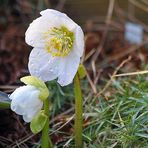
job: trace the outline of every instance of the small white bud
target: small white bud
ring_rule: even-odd
[[[23,86],[18,88],[9,96],[12,101],[11,104],[11,110],[12,110],[18,114],[23,116],[24,121],[27,122],[31,122],[31,121],[36,114],[40,111],[43,105],[43,103],[39,97],[40,93],[40,92],[37,88],[33,86],[27,85],[28,86]]]

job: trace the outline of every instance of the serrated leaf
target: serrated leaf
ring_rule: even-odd
[[[41,110],[33,119],[30,124],[30,128],[33,133],[36,134],[38,133],[43,129],[48,118],[47,115],[46,116],[43,110]]]
[[[9,95],[5,93],[0,91],[0,109],[6,109],[10,108],[10,98],[7,96]]]
[[[86,70],[84,66],[85,65],[80,64],[78,70],[79,78],[82,79],[86,76]]]
[[[34,86],[40,90],[40,96],[39,96],[42,101],[46,100],[47,99],[49,95],[49,91],[44,82],[38,78],[34,76],[26,76],[20,79],[23,83],[24,83],[28,85],[30,85]]]

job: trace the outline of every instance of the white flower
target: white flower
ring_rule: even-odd
[[[28,86],[23,86],[18,88],[9,96],[12,101],[11,104],[11,109],[15,112],[20,115],[24,115],[23,116],[24,121],[28,122],[32,122],[31,121],[36,114],[40,111],[43,105],[43,103],[39,98],[40,91],[36,88],[37,87],[26,85]]]
[[[68,85],[72,82],[75,75],[77,71],[80,61],[80,57],[82,56],[84,49],[84,35],[82,30],[80,26],[79,26],[65,14],[55,10],[49,9],[48,9],[41,12],[41,16],[32,22],[26,32],[26,42],[30,45],[34,47],[34,48],[31,52],[29,59],[29,70],[31,74],[31,75],[39,77],[41,80],[45,81],[49,81],[58,78],[58,83],[62,86]]]

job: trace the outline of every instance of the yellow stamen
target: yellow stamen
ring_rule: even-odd
[[[67,56],[71,51],[73,46],[74,40],[74,33],[68,30],[66,27],[62,26],[59,28],[57,28],[55,27],[51,29],[44,33],[45,43],[45,47],[49,53],[51,53],[52,56]]]

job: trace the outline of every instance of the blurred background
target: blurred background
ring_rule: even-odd
[[[25,32],[31,22],[39,16],[39,11],[49,8],[55,9],[65,13],[81,26],[85,34],[85,53],[82,59],[87,71],[87,81],[89,84],[89,90],[94,94],[98,94],[98,87],[105,84],[112,74],[132,72],[143,70],[147,69],[148,55],[148,0],[0,0],[0,91],[11,93],[16,88],[21,85],[19,78],[29,74],[27,66],[28,62],[28,57],[32,47],[29,47],[25,42]],[[0,142],[12,144],[11,146],[17,147],[17,144],[12,142],[17,140],[21,137],[23,139],[26,135],[30,136],[28,126],[13,113],[8,110],[0,110],[0,120],[4,122],[0,122]],[[73,105],[67,105],[58,107],[64,111]],[[60,141],[62,137],[55,136],[53,139],[55,143]],[[108,91],[105,95],[105,99],[108,100],[112,93]],[[33,144],[36,140],[36,138],[31,140]],[[67,127],[66,132],[71,132],[71,127],[69,131]]]
[[[136,50],[136,56],[135,60],[146,60],[147,56],[147,49],[143,49],[143,41],[146,48],[145,40],[147,40],[148,24],[148,0],[84,0],[78,1],[80,0],[0,0],[0,84],[4,85],[16,83],[17,79],[21,76],[27,73],[27,68],[28,56],[30,52],[31,48],[25,43],[25,32],[27,28],[32,21],[39,16],[39,12],[44,9],[49,8],[55,9],[64,12],[69,16],[82,27],[85,33],[86,49],[85,55],[87,55],[85,60],[91,59],[100,60],[102,65],[105,60],[114,60],[116,59],[121,60],[124,56],[127,56],[130,51],[126,51],[130,47],[129,42],[136,44],[142,44],[141,50]],[[140,25],[141,29],[141,34],[135,34],[135,36],[140,36],[138,40],[134,41],[129,40],[131,34],[127,35],[128,29],[128,25],[125,31],[126,26],[129,21],[133,25]],[[94,56],[97,51],[95,58]],[[89,61],[87,64],[91,63]],[[135,32],[136,28],[133,32]],[[138,65],[140,64],[138,61]]]
[[[39,16],[39,12],[44,9],[49,8],[55,9],[64,12],[69,16],[82,27],[85,33],[86,49],[86,55],[85,53],[87,59],[95,58],[95,60],[100,60],[103,65],[103,61],[109,58],[109,62],[117,59],[121,60],[122,57],[127,56],[130,51],[124,51],[128,49],[130,42],[138,44],[142,44],[147,38],[148,26],[148,4],[147,0],[82,0],[42,0],[0,0],[0,84],[6,84],[4,85],[15,83],[19,77],[27,73],[27,68],[28,56],[30,52],[31,48],[25,43],[25,32],[27,28],[32,21]],[[138,34],[141,41],[134,41],[126,40],[125,35],[125,31],[128,32],[125,28],[127,22],[130,22],[141,25],[141,35]],[[134,60],[146,60],[147,56],[147,50],[139,49],[142,50],[139,57]],[[93,57],[96,53],[97,51],[97,56]]]

